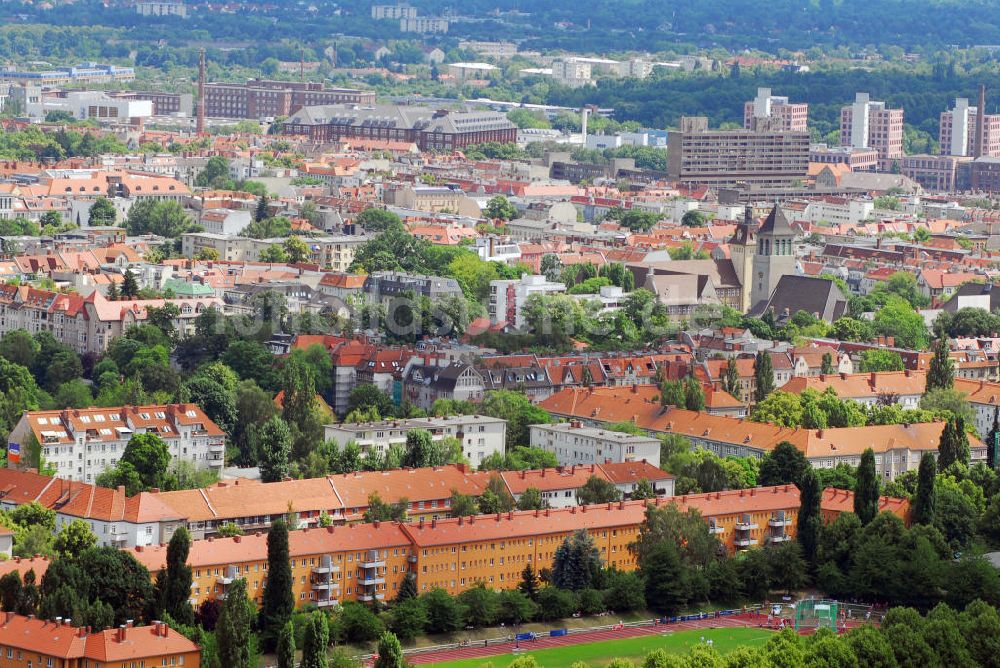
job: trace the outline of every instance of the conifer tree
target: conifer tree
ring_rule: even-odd
[[[295,633],[293,621],[289,620],[283,627],[279,636],[276,650],[277,668],[296,668],[296,656]]]
[[[869,447],[863,452],[858,469],[854,492],[854,511],[863,525],[867,525],[878,514],[879,496],[879,483],[876,472],[874,451]]]
[[[937,470],[937,466],[934,456],[930,453],[924,453],[921,458],[918,473],[917,487],[912,508],[912,524],[933,525],[935,505],[935,481]]]
[[[288,529],[284,521],[278,521],[273,524],[268,533],[267,540],[268,562],[268,576],[264,587],[262,603],[259,618],[259,628],[264,649],[273,650],[281,630],[289,620],[294,609],[294,596],[292,590],[293,581],[291,572],[288,542]]]
[[[931,360],[926,378],[926,393],[936,389],[952,389],[954,384],[954,364],[949,355],[948,339],[943,334],[934,343],[934,354]]]
[[[754,366],[755,382],[756,386],[754,396],[756,402],[763,401],[775,388],[773,366],[770,356],[767,352],[762,351],[757,353]]]
[[[800,493],[800,507],[797,519],[797,526],[796,539],[802,548],[803,556],[811,568],[815,567],[817,549],[821,524],[821,492],[819,480],[814,470],[809,466],[804,472],[799,483]]]
[[[192,583],[192,568],[187,564],[190,547],[191,537],[186,528],[182,526],[177,529],[171,538],[167,548],[166,569],[162,599],[164,611],[175,621],[186,626],[194,625],[194,612],[190,602]]]
[[[218,645],[219,663],[227,668],[256,668],[257,661],[254,638],[252,633],[253,605],[247,597],[246,580],[241,578],[234,581],[228,586],[225,599],[216,628],[216,637]]]

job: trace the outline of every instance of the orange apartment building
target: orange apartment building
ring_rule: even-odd
[[[5,612],[0,614],[0,668],[115,668],[119,666],[133,668],[168,666],[200,667],[200,651],[198,646],[160,621],[141,627],[125,626],[98,632],[90,632],[88,628],[70,626],[69,620],[44,620]]]
[[[648,501],[640,500],[606,504],[444,519],[424,518],[406,524],[381,522],[299,530],[288,534],[295,601],[323,607],[347,600],[364,601],[392,599],[407,571],[415,572],[419,592],[441,587],[454,595],[481,583],[496,589],[515,588],[525,565],[530,562],[537,570],[551,567],[555,552],[564,539],[583,528],[591,534],[606,565],[632,571],[637,567],[629,546],[636,538]],[[655,499],[656,506],[674,503],[682,510],[697,509],[729,552],[793,539],[800,500],[797,487],[787,485]],[[246,578],[250,597],[260,604],[267,573],[266,534],[193,541],[188,559],[193,571],[192,605],[223,596],[234,579]],[[154,574],[165,567],[167,546],[136,547],[132,554]]]
[[[345,600],[367,601],[391,599],[410,566],[411,550],[410,540],[395,523],[377,522],[333,527],[305,529],[289,532],[289,550],[293,581],[293,593],[298,605],[313,603],[322,608]],[[260,606],[268,570],[266,534],[250,535],[192,541],[188,562],[192,569],[192,605],[199,605],[203,600],[223,598],[229,585],[236,579],[246,579],[248,596]],[[131,553],[153,574],[165,568],[167,548],[162,545],[153,547],[138,547]]]

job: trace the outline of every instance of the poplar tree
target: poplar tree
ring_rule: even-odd
[[[247,597],[246,580],[241,578],[228,585],[226,598],[216,628],[216,634],[220,665],[229,668],[254,668],[257,663],[257,658],[252,630],[252,623],[254,611],[253,605]]]
[[[863,525],[867,525],[878,514],[879,496],[879,483],[876,469],[874,451],[869,447],[863,452],[858,469],[854,492],[854,512]]]
[[[259,628],[261,632],[263,645],[269,651],[273,650],[281,630],[290,619],[294,609],[293,582],[290,563],[287,526],[283,520],[273,524],[268,533],[267,540],[268,564],[268,576],[264,587],[261,611],[259,617]]]
[[[162,597],[164,611],[170,615],[173,620],[183,625],[190,626],[194,624],[194,612],[190,602],[192,583],[192,568],[187,564],[190,548],[191,538],[186,528],[182,526],[176,530],[168,544],[166,560],[166,572]]]
[[[329,632],[326,617],[321,611],[315,611],[309,618],[305,630],[303,642],[303,650],[300,668],[328,668],[328,663],[327,647],[329,642]]]
[[[816,554],[821,524],[821,490],[818,477],[813,469],[809,467],[804,472],[799,482],[800,494],[800,507],[797,519],[797,526],[796,539],[802,548],[803,556],[810,566],[810,568],[814,568],[816,563]]]
[[[775,390],[773,366],[770,356],[766,351],[757,352],[754,368],[755,382],[756,386],[754,396],[756,402],[763,401],[771,392]]]
[[[282,628],[278,640],[276,652],[277,664],[277,668],[296,668],[296,656],[295,633],[293,621],[289,620]]]
[[[933,525],[935,510],[935,481],[937,470],[937,466],[934,456],[930,453],[924,453],[919,464],[917,488],[912,507],[912,524]]]
[[[954,382],[954,364],[950,357],[947,337],[942,335],[934,343],[934,354],[931,360],[926,378],[926,393],[936,389],[952,389]]]

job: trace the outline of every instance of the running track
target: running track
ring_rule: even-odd
[[[619,630],[604,630],[576,633],[571,635],[555,637],[543,637],[533,641],[520,642],[520,649],[527,651],[533,651],[570,645],[662,634],[680,631],[713,628],[731,628],[756,627],[767,619],[748,615],[737,615],[717,618],[712,617],[704,619],[662,625],[629,627]],[[478,643],[474,646],[433,652],[410,654],[406,656],[408,663],[417,665],[511,654],[514,647],[514,642],[497,641],[485,647]],[[857,622],[849,622],[850,629],[860,624]]]

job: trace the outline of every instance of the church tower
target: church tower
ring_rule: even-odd
[[[795,234],[788,221],[779,206],[776,204],[760,228],[757,237],[757,248],[753,261],[751,295],[750,303],[752,308],[769,299],[782,275],[795,274],[796,262],[793,243]]]
[[[757,248],[757,229],[758,225],[753,215],[753,207],[749,204],[745,210],[744,220],[738,224],[735,233],[729,241],[730,258],[735,272],[740,282],[741,290],[740,309],[745,314],[753,304],[751,300],[751,289],[753,282],[753,261]]]

